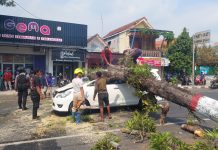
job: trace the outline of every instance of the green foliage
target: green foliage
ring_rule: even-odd
[[[190,150],[189,147],[190,149],[189,145],[186,144],[175,137],[170,133],[169,132],[165,132],[163,133],[155,133],[151,135],[150,140],[150,146],[152,150],[175,150],[173,149],[178,150]]]
[[[218,66],[215,66],[214,69],[214,75],[216,75],[217,77],[218,73]]]
[[[208,138],[213,140],[218,139],[218,128],[214,128],[212,131],[208,130],[206,130],[206,134],[208,137]]]
[[[84,122],[89,122],[93,120],[89,115],[81,115],[81,120]]]
[[[189,35],[189,34],[186,30],[186,28],[184,28],[182,33],[179,36],[175,42],[175,43],[170,46],[167,53],[167,57],[169,58],[171,63],[170,66],[172,71],[179,72],[184,69],[186,69],[186,72],[189,74],[191,74],[192,62],[192,39]]]
[[[172,77],[170,80],[170,81],[173,85],[177,85],[179,81],[178,81],[177,77]]]
[[[185,69],[188,74],[190,75],[192,70],[192,57],[181,52],[175,52],[174,54],[170,55],[169,54],[169,59],[171,63],[170,66],[172,68],[170,68],[172,71],[179,72],[184,69]]]
[[[109,143],[112,141],[117,142],[115,143],[119,143],[120,142],[120,138],[115,135],[111,133],[107,133],[102,139],[98,140],[98,141],[95,145],[95,146],[90,149],[93,150],[115,150],[115,148]]]
[[[176,52],[181,52],[186,55],[192,55],[192,45],[193,47],[192,42],[193,44],[192,40],[191,36],[190,38],[188,31],[187,33],[186,28],[184,28],[182,33],[180,34],[176,40],[176,42],[170,46],[168,50],[168,54],[170,55]]]
[[[196,119],[194,115],[192,114],[194,113],[189,112],[187,119],[186,124],[190,125],[194,125],[195,123],[194,124],[194,119]]]
[[[212,146],[206,143],[198,141],[199,142],[194,143],[191,147],[190,145],[190,150],[216,150],[216,149],[212,147]]]
[[[132,65],[134,66],[130,66],[129,72],[132,72],[130,73],[135,75],[130,77],[129,77],[127,81],[130,84],[135,87],[136,90],[140,90],[141,81],[139,80],[138,79],[142,77],[146,78],[153,77],[152,73],[150,71],[150,66],[146,65]]]
[[[151,149],[156,150],[216,150],[216,146],[211,144],[211,143],[200,142],[200,141],[197,142],[192,145],[187,144],[183,142],[179,139],[173,136],[172,134],[168,132],[163,132],[165,133],[155,133],[151,135],[150,140],[150,145]]]
[[[148,132],[155,132],[156,129],[154,120],[147,115],[148,114],[141,113],[137,111],[135,113],[134,111],[133,117],[129,120],[125,123],[127,124],[125,124],[128,129],[133,130],[138,130]]]
[[[0,0],[0,5],[10,7],[8,6],[14,7],[15,5],[15,4],[13,0]]]
[[[147,28],[142,28],[144,29],[139,29],[140,33],[143,34],[150,35],[154,35],[158,37],[162,35],[167,42],[169,42],[173,40],[174,39],[174,35],[173,32],[169,31],[155,30]]]

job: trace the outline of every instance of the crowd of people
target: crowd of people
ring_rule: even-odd
[[[24,68],[19,68],[18,71],[18,73],[15,78],[14,89],[17,91],[18,95],[18,109],[22,109],[23,111],[28,109],[26,106],[27,97],[29,94],[33,103],[32,117],[33,119],[37,119],[39,118],[37,115],[37,110],[39,107],[40,98],[41,99],[43,99],[48,96],[51,96],[52,94],[53,78],[51,73],[48,73],[44,74],[44,72],[39,70],[35,70],[29,74],[27,73],[26,72]]]

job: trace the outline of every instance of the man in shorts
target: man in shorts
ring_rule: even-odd
[[[103,108],[104,110],[104,104],[106,105],[108,114],[108,118],[111,119],[110,111],[109,98],[106,86],[106,80],[103,76],[102,78],[102,73],[100,72],[96,72],[96,76],[97,78],[96,80],[94,94],[93,99],[95,102],[95,98],[98,92],[98,100],[100,109],[101,121],[104,122],[104,113]]]

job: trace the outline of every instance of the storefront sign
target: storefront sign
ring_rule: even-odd
[[[0,15],[0,42],[26,43],[30,43],[44,45],[56,45],[77,46],[86,47],[87,43],[87,27],[86,25],[82,25],[70,23],[57,22],[53,21],[42,20],[17,17]]]
[[[209,70],[209,66],[200,66],[200,72],[205,73],[203,74],[208,74]]]
[[[52,51],[52,60],[57,61],[65,61],[69,62],[78,61],[84,61],[85,56],[85,52],[83,50],[73,49],[56,49]]]

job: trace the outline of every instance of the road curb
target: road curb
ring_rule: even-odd
[[[76,135],[71,135],[56,137],[46,138],[33,140],[21,141],[8,143],[0,144],[0,147],[3,147],[12,145],[16,145],[25,144],[39,142],[54,140],[61,139],[70,138],[77,137],[86,136],[92,134],[102,134],[110,132],[118,132],[121,130],[119,129],[113,129],[115,130],[110,130],[98,132],[89,133],[85,133]]]

